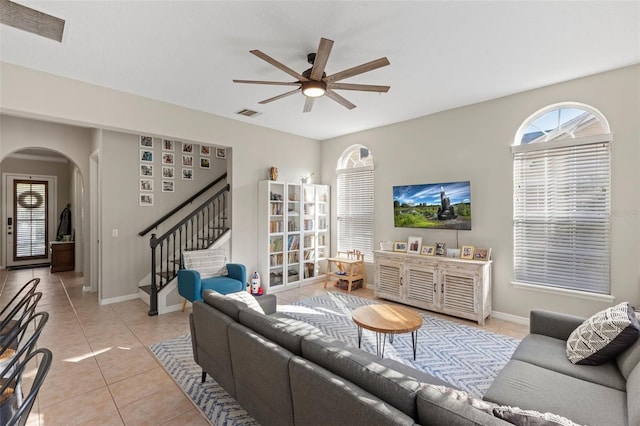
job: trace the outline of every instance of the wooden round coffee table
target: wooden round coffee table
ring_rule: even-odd
[[[352,318],[354,322],[358,327],[358,346],[360,349],[362,336],[362,328],[376,332],[376,356],[384,357],[384,348],[387,333],[391,344],[395,334],[411,332],[412,339],[414,360],[416,359],[417,331],[422,325],[422,317],[415,311],[408,308],[395,305],[385,304],[372,304],[355,309],[352,313]]]

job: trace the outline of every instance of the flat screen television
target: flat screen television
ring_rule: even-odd
[[[451,229],[462,230],[471,230],[471,212],[470,181],[460,181],[458,182],[451,182],[393,186],[394,218],[394,226],[406,228]]]

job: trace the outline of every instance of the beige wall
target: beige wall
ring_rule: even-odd
[[[466,243],[493,248],[494,264],[493,309],[498,312],[525,318],[531,308],[553,309],[585,315],[603,307],[604,302],[518,289],[512,287],[512,160],[510,148],[517,128],[529,115],[550,104],[565,101],[583,102],[599,110],[608,119],[614,134],[612,166],[612,293],[617,301],[629,300],[640,304],[640,186],[640,130],[637,118],[640,114],[640,66],[626,68],[424,117],[406,122],[319,142],[251,125],[6,64],[0,63],[0,113],[104,129],[92,132],[67,126],[67,132],[84,134],[84,147],[72,138],[55,144],[76,157],[75,146],[82,150],[78,164],[85,177],[90,152],[98,148],[102,153],[101,168],[112,170],[102,176],[104,203],[118,202],[119,169],[121,149],[132,149],[118,133],[133,135],[142,133],[222,146],[231,147],[230,179],[232,187],[233,232],[231,246],[232,260],[246,264],[250,272],[257,267],[257,182],[266,178],[269,166],[278,166],[280,180],[296,182],[310,171],[316,171],[317,182],[335,186],[335,169],[338,156],[351,144],[360,143],[372,149],[376,162],[376,210],[375,241],[403,239],[410,235],[422,236],[424,242],[444,241],[453,246]],[[391,186],[398,184],[424,183],[465,179],[472,181],[473,231],[460,231],[457,239],[455,231],[418,231],[393,227]],[[103,206],[104,246],[110,248],[103,253],[105,298],[125,297],[135,293],[139,277],[147,268],[146,264],[129,264],[130,259],[143,243],[125,244],[111,240],[111,230],[131,218]],[[23,144],[7,149],[3,138],[0,142],[0,159]],[[35,129],[56,125],[36,121]],[[132,273],[110,272],[121,268]],[[136,226],[126,232],[138,232]]]
[[[267,178],[270,165],[278,167],[281,180],[296,181],[311,171],[320,171],[320,142],[185,108],[107,89],[0,62],[0,114],[40,119],[41,126],[54,126],[44,121],[52,121],[70,125],[104,130],[81,130],[88,133],[81,154],[87,171],[91,152],[97,149],[101,156],[100,164],[101,184],[103,191],[102,210],[103,252],[102,256],[103,286],[102,299],[126,298],[137,293],[138,281],[149,266],[129,264],[140,246],[136,244],[127,245],[112,241],[111,230],[120,223],[131,219],[124,214],[116,220],[117,213],[109,214],[107,204],[121,194],[107,188],[120,181],[117,166],[120,162],[117,149],[109,150],[108,144],[113,143],[107,133],[116,132],[133,135],[144,134],[231,148],[230,181],[232,188],[232,226],[231,259],[246,264],[248,271],[257,270],[257,182]],[[0,144],[0,160],[14,149],[6,149],[4,139]],[[125,276],[117,272],[122,268],[134,272]],[[71,144],[64,149],[73,150],[75,145]],[[111,167],[113,172],[103,173]]]
[[[411,235],[421,236],[424,242],[445,241],[449,247],[467,244],[493,248],[493,310],[526,318],[532,308],[544,308],[586,315],[607,306],[606,302],[519,289],[511,285],[513,264],[512,199],[512,157],[510,148],[518,128],[527,117],[545,106],[564,101],[573,101],[587,104],[599,110],[609,121],[614,137],[612,148],[612,236],[611,240],[612,266],[612,292],[616,302],[627,301],[640,304],[640,199],[640,123],[640,66],[634,66],[420,118],[326,141],[322,145],[322,180],[335,186],[335,170],[337,159],[348,146],[359,143],[371,148],[375,159],[375,240],[402,240]],[[393,227],[392,185],[444,182],[457,180],[471,180],[473,229],[468,231],[422,230]]]

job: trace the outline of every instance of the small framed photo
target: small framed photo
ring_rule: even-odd
[[[147,164],[140,164],[140,176],[143,177],[153,177],[153,165]]]
[[[393,251],[400,252],[406,252],[407,250],[407,242],[403,241],[395,241],[393,247]]]
[[[422,243],[422,237],[409,236],[408,240],[407,251],[409,253],[419,254],[420,252],[421,247]]]
[[[153,146],[153,138],[150,136],[142,136],[141,134],[140,139],[140,147],[148,148],[152,148]]]
[[[209,157],[211,154],[211,148],[210,146],[202,145],[200,147],[200,155],[202,156]]]
[[[226,159],[226,152],[225,148],[216,148],[215,153],[216,151],[216,158]]]
[[[193,153],[193,144],[183,142],[182,145],[182,152],[185,153]]]
[[[153,191],[153,179],[140,179],[140,191]]]
[[[211,168],[210,167],[210,159],[208,158],[200,158],[200,168],[207,169]]]
[[[163,139],[163,143],[162,147],[163,151],[174,151],[175,149],[175,144],[173,140]]]
[[[182,166],[185,167],[192,167],[193,165],[193,156],[191,155],[182,155]]]
[[[167,179],[173,179],[175,176],[174,171],[174,167],[163,166],[162,169],[162,178]]]
[[[491,259],[491,248],[476,248],[474,252],[474,258],[475,260],[486,261]]]
[[[162,192],[174,192],[175,190],[175,184],[174,186],[175,181],[171,180],[163,180],[162,183]]]
[[[447,249],[446,252],[446,257],[455,258],[460,258],[461,253],[461,249]]]
[[[424,245],[426,246],[422,246],[421,250],[421,254],[424,255],[432,256],[435,255],[435,250],[436,250],[435,246],[428,246]]]
[[[147,193],[142,193],[140,194],[139,195],[139,205],[142,206],[153,206],[153,194]]]
[[[175,154],[173,153],[167,152],[163,152],[162,155],[162,164],[165,165],[174,165],[175,163]]]
[[[152,163],[153,161],[153,151],[149,150],[141,149],[140,152],[140,161],[143,162]]]
[[[447,252],[446,245],[446,243],[436,243],[435,250],[435,255],[442,256],[446,256]]]
[[[193,169],[189,168],[183,168],[182,171],[182,179],[189,180],[193,180]]]
[[[475,248],[474,246],[467,245],[463,245],[461,249],[460,258],[462,259],[466,259],[471,260],[474,258],[474,254]]]

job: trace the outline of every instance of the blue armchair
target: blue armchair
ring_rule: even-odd
[[[246,290],[246,268],[244,264],[228,263],[226,265],[228,276],[219,276],[201,279],[199,271],[188,269],[180,269],[177,276],[178,282],[178,292],[184,299],[182,307],[183,312],[187,301],[193,302],[202,300],[202,291],[211,289],[221,294],[226,294]]]

